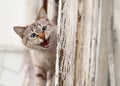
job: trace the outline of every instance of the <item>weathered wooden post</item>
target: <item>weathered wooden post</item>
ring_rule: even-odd
[[[56,86],[107,86],[108,84],[108,74],[109,70],[108,59],[108,49],[110,49],[108,45],[108,29],[111,29],[112,25],[111,26],[112,16],[112,0],[63,0],[59,0],[59,5],[58,24],[58,41],[57,54],[56,73],[56,77],[55,82]]]

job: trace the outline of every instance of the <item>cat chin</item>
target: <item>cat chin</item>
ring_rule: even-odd
[[[39,44],[38,50],[46,50],[50,48],[46,46],[47,47],[40,46]]]
[[[53,49],[49,47],[51,46],[47,47],[43,47],[39,45],[31,46],[30,45],[28,46],[26,45],[27,48],[40,51],[43,50],[50,50]]]

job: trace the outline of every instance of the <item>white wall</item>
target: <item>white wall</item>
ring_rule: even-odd
[[[25,20],[25,1],[27,0],[0,0],[0,45],[9,45],[18,46],[22,46],[20,39],[14,32],[13,30],[13,26],[18,25],[24,25],[25,23],[24,18]]]
[[[0,86],[23,86],[24,76],[25,73],[24,73],[22,68],[24,59],[24,55],[23,52],[19,51],[19,49],[23,49],[23,45],[19,36],[16,34],[15,33],[13,29],[13,26],[18,25],[25,25],[26,21],[25,22],[26,14],[26,0],[0,0]]]

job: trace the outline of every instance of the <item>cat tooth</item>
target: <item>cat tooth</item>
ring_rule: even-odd
[[[39,44],[44,42],[44,40],[43,39],[39,39]]]
[[[50,46],[48,45],[43,46],[46,48],[47,48]]]
[[[49,34],[47,33],[45,33],[45,39],[48,39],[49,38]]]

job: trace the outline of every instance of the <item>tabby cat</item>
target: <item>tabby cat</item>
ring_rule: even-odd
[[[31,53],[31,57],[35,73],[36,78],[37,76],[36,85],[34,86],[54,86],[54,84],[52,83],[54,80],[55,65],[56,53],[56,26],[53,22],[48,19],[46,12],[43,7],[40,10],[37,18],[36,21],[26,26],[16,26],[14,27],[14,31],[20,36],[24,45],[30,49]]]

